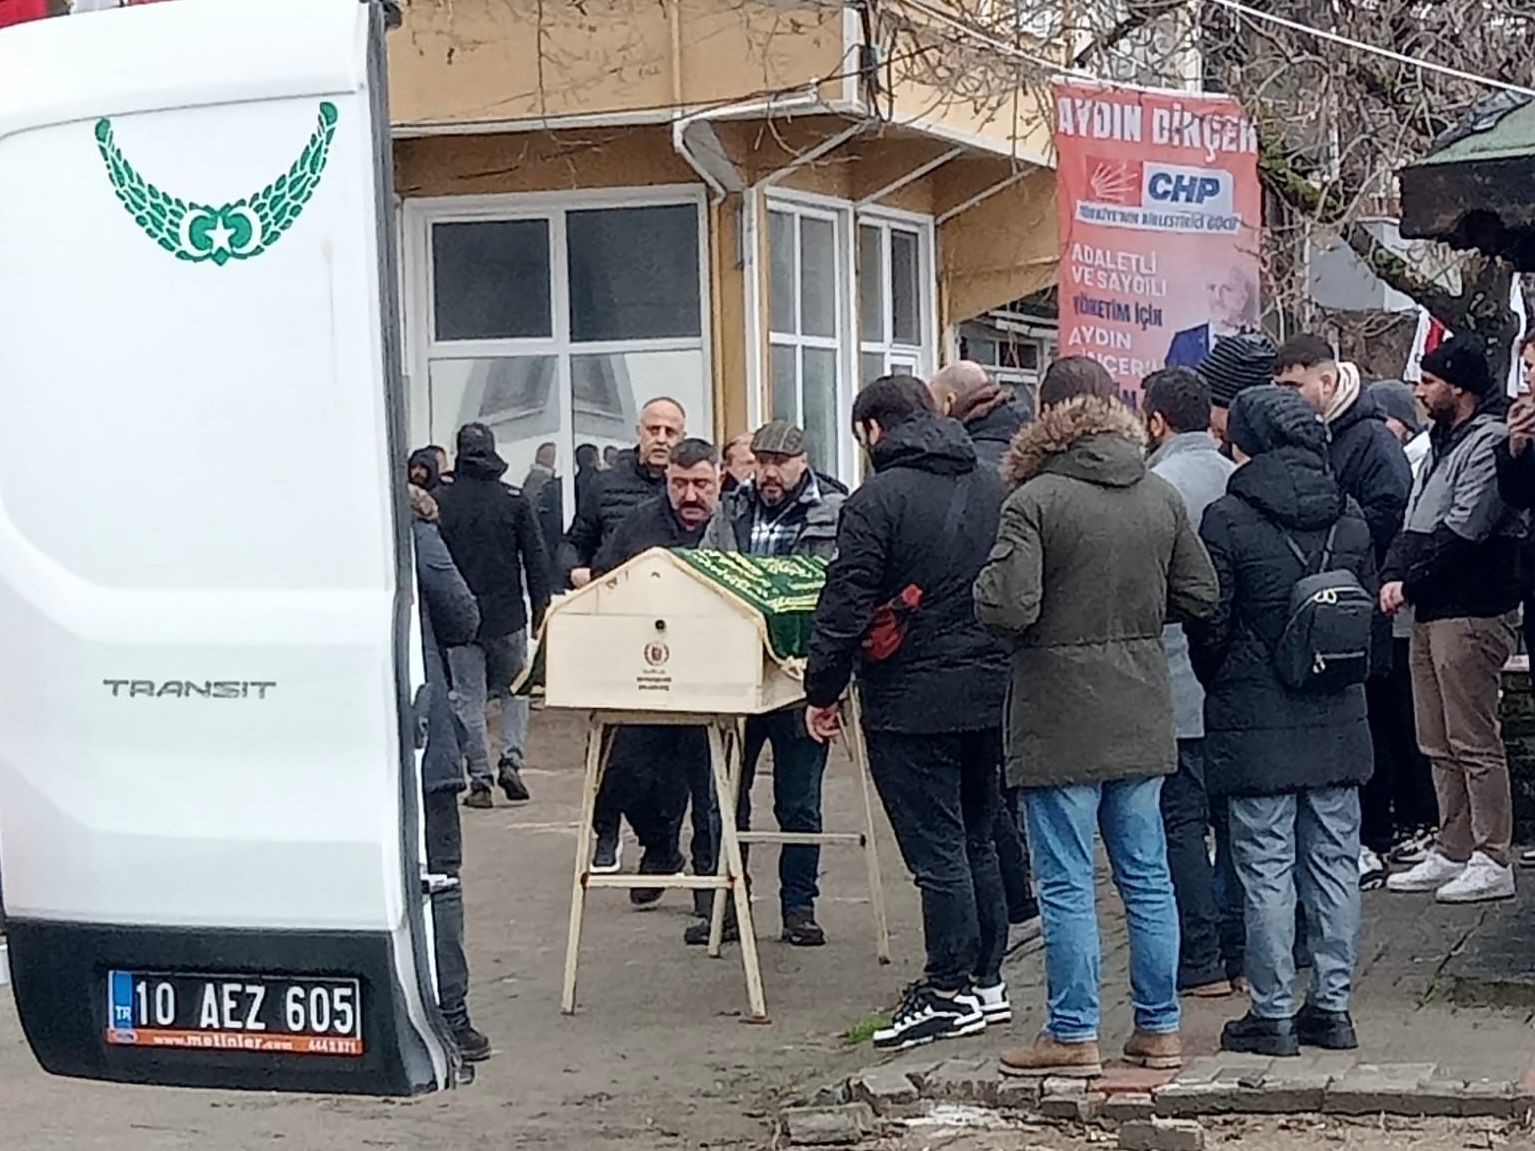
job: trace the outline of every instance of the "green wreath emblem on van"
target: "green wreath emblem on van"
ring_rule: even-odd
[[[118,200],[147,236],[179,260],[197,263],[211,261],[217,266],[253,258],[268,250],[297,220],[317,189],[327,163],[338,120],[338,111],[334,103],[320,103],[317,126],[302,153],[290,169],[256,194],[222,206],[199,204],[171,196],[147,181],[126,159],[117,144],[110,119],[99,120],[94,134]]]

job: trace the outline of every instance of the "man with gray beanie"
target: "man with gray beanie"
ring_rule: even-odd
[[[1237,395],[1250,387],[1273,384],[1276,349],[1266,337],[1260,334],[1231,336],[1217,341],[1215,346],[1195,369],[1210,388],[1212,405],[1211,416],[1211,430],[1223,446],[1222,451],[1229,455],[1226,430],[1229,408]]]
[[[1497,449],[1508,437],[1499,391],[1482,350],[1466,340],[1451,339],[1424,356],[1416,394],[1433,424],[1430,455],[1414,485],[1403,528],[1386,559],[1380,607],[1393,615],[1409,605],[1416,611],[1411,657],[1419,745],[1431,761],[1439,811],[1439,843],[1417,866],[1389,878],[1388,888],[1398,892],[1434,892],[1440,902],[1465,903],[1513,897],[1515,885],[1511,863],[1512,809],[1508,768],[1498,717],[1501,670],[1514,649],[1520,599],[1519,551],[1525,531],[1524,516],[1502,500],[1497,483]]]

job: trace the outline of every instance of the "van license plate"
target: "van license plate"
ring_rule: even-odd
[[[107,974],[108,1024],[106,1040],[109,1045],[148,1048],[173,1048],[312,1055],[359,1056],[364,1053],[360,983],[355,979],[270,976],[200,975],[114,970]]]

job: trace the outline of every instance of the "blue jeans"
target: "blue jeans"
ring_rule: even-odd
[[[1288,1019],[1296,1013],[1296,965],[1297,899],[1304,913],[1314,971],[1310,1001],[1324,1011],[1346,1011],[1349,1007],[1361,922],[1358,861],[1360,850],[1360,799],[1357,787],[1339,787],[1260,797],[1233,797],[1230,802],[1231,844],[1246,898],[1246,963],[1254,1015],[1268,1019]]]
[[[780,832],[820,832],[822,828],[822,786],[829,747],[810,738],[805,727],[802,709],[794,708],[748,719],[737,810],[738,830],[750,829],[752,808],[751,795],[757,763],[765,744],[772,743],[774,814]],[[818,892],[819,846],[786,844],[779,849],[780,902],[782,911],[813,911]]]
[[[490,761],[486,709],[489,698],[500,698],[501,758],[520,770],[523,764],[529,717],[529,702],[526,696],[511,696],[510,687],[527,661],[527,633],[524,629],[506,636],[481,640],[448,650],[448,660],[454,693],[457,698],[458,714],[468,733],[464,748],[471,785],[488,789],[494,782]]]
[[[1048,1001],[1047,1033],[1063,1042],[1097,1041],[1100,1018],[1100,945],[1094,882],[1094,829],[1101,831],[1117,887],[1125,906],[1130,946],[1130,976],[1136,1030],[1154,1034],[1177,1032],[1180,1022],[1177,982],[1179,935],[1177,912],[1168,868],[1160,802],[1162,777],[1028,790],[1023,792],[1030,851],[1037,880],[1044,929]]]

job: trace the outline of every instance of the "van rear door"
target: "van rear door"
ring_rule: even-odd
[[[0,872],[15,994],[28,1040],[44,1067],[59,1074],[148,1083],[406,1095],[444,1085],[454,1064],[432,993],[410,676],[412,585],[403,460],[382,8],[360,0],[178,0],[0,30],[0,679]]]

